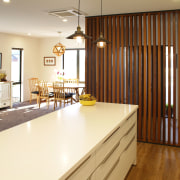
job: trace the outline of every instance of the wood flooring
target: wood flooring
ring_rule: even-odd
[[[126,178],[126,180],[180,180],[180,148],[178,147],[173,147],[169,146],[152,144],[146,143],[142,143],[138,142],[137,147],[137,165],[132,167],[128,174]]]

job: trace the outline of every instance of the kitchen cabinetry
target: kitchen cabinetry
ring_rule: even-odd
[[[137,113],[138,105],[133,105],[97,102],[94,106],[82,106],[81,104],[77,103],[62,109],[45,115],[23,124],[14,127],[0,133],[0,168],[1,172],[0,179],[10,180],[14,179],[21,180],[30,180],[34,179],[43,180],[123,180],[126,176],[129,170],[133,164],[136,164],[136,148],[137,144],[136,135],[137,127],[136,123],[137,119]],[[8,161],[8,167],[6,165]]]
[[[12,87],[12,83],[10,82],[0,82],[0,108],[8,107],[8,106],[12,107],[12,97],[11,93],[12,95],[11,91]]]
[[[135,112],[129,117],[109,135],[103,142],[100,146],[96,148],[96,150],[77,167],[66,179],[67,180],[80,180],[78,179],[87,180],[85,179],[92,180],[123,180],[126,176],[129,170],[134,163],[135,166],[136,162],[136,136],[137,132],[136,131],[137,127],[136,123],[137,119],[137,113]]]

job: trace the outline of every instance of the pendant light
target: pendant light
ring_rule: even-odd
[[[60,56],[64,54],[65,52],[65,46],[60,43],[56,44],[53,48],[53,53],[57,55],[58,56]]]
[[[77,31],[73,32],[75,33],[65,38],[70,39],[76,39],[78,41],[82,39],[86,39],[93,38],[83,33],[83,31],[81,31],[81,28],[79,24],[79,20],[80,8],[80,0],[79,0],[78,9],[78,22]]]
[[[101,13],[100,26],[100,37],[94,42],[97,43],[97,47],[102,48],[103,48],[107,45],[105,44],[109,44],[111,42],[107,40],[103,37],[103,34],[101,30],[102,16],[102,0],[101,1]]]
[[[65,52],[65,47],[66,46],[62,45],[60,42],[56,44],[53,48],[53,53],[58,56],[60,56],[64,54]],[[58,33],[60,34],[62,32],[59,31]]]

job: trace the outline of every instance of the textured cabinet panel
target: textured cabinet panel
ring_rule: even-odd
[[[8,82],[4,83],[0,83],[0,108],[7,107],[7,106],[11,106],[11,82],[8,83]]]
[[[137,133],[137,112],[135,112],[128,118],[109,135],[100,146],[96,148],[92,155],[85,159],[66,179],[69,180],[123,180],[127,174],[131,166],[131,165],[136,163],[136,151],[137,137],[136,139]]]
[[[120,140],[114,145],[109,153],[106,156],[105,155],[103,160],[100,164],[96,164],[97,167],[92,176],[92,179],[102,180],[106,179],[113,170],[115,167],[117,161],[118,164],[118,159],[122,157],[120,156],[124,156],[123,154],[126,152],[133,142],[134,141],[136,141],[136,124],[134,123],[128,130],[124,136],[120,138]],[[99,162],[98,159],[100,157],[96,156],[96,163]],[[134,155],[132,158],[134,159]],[[135,149],[135,145],[134,148],[132,149]],[[117,179],[112,179],[115,180]],[[127,158],[129,158],[128,156]]]
[[[120,141],[123,137],[124,136],[128,133],[129,129],[134,125],[135,125],[137,114],[138,113],[135,113],[132,115],[120,126],[106,139],[99,149],[97,149],[96,154],[96,163],[99,164],[103,161],[104,157],[106,157],[109,153],[110,152],[111,152],[114,147],[118,142],[121,143]]]
[[[125,150],[119,158],[114,164],[114,167],[110,174],[104,179],[109,180],[121,180],[125,179],[126,176],[131,166],[134,162],[134,156],[136,156],[136,151],[134,151],[134,147],[136,147],[136,143],[135,139],[133,140],[132,140],[128,148],[126,149]]]
[[[93,154],[89,156],[73,171],[66,179],[67,180],[80,180],[80,179],[84,180],[88,179],[88,178],[93,171],[95,166],[95,155]]]

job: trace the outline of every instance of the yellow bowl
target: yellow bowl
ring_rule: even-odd
[[[85,106],[91,106],[95,104],[96,102],[96,100],[89,101],[79,100],[80,104],[84,105]]]

